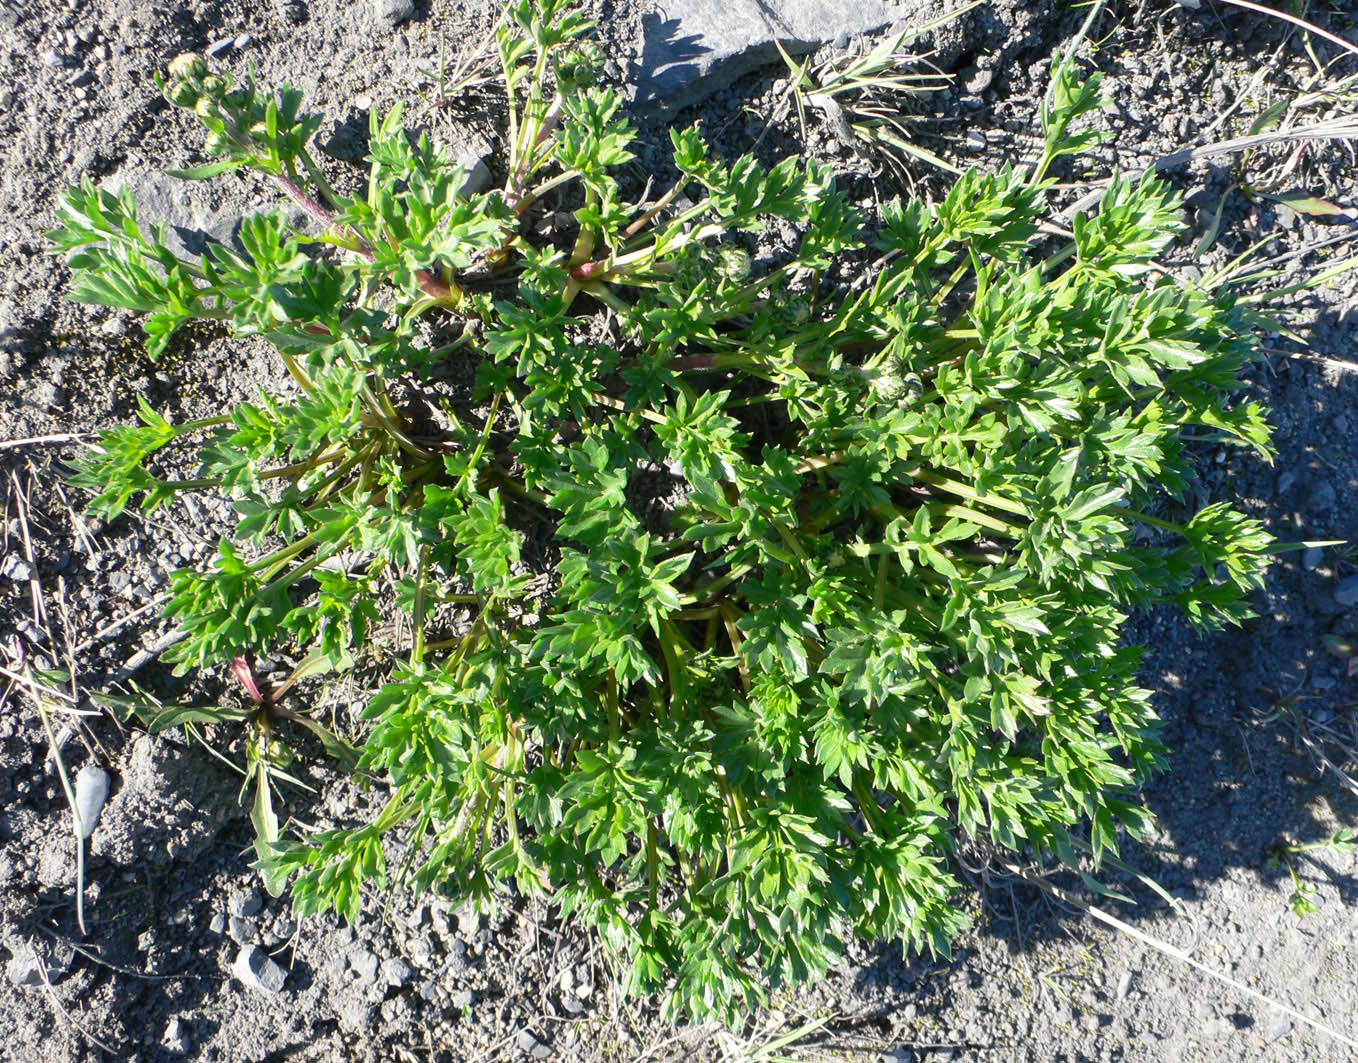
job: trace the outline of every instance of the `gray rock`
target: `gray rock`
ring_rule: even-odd
[[[284,912],[273,924],[268,934],[276,944],[286,941],[293,937],[297,930],[297,922]]]
[[[1133,977],[1133,972],[1129,970],[1122,972],[1117,985],[1115,996],[1119,1002],[1125,1000],[1131,988]]]
[[[229,918],[228,925],[228,935],[235,942],[243,945],[253,942],[258,934],[258,922],[253,919],[234,915]]]
[[[526,1029],[520,1029],[515,1038],[515,1043],[519,1050],[536,1059],[545,1059],[551,1055],[551,1048],[542,1042],[530,1031]]]
[[[16,946],[6,969],[7,977],[11,984],[18,986],[34,986],[42,984],[43,980],[41,968],[38,958],[31,946],[25,943]]]
[[[397,996],[383,1002],[380,1006],[380,1014],[385,1025],[402,1027],[406,1026],[413,1017],[414,1009],[409,999],[403,996]]]
[[[263,906],[263,897],[258,889],[253,889],[233,891],[228,901],[228,913],[233,916],[252,917],[258,914]]]
[[[460,989],[453,992],[450,998],[452,1005],[456,1008],[470,1008],[475,1002],[476,997],[474,991],[470,989]]]
[[[375,981],[379,964],[379,960],[375,954],[360,946],[349,953],[349,961],[351,969],[355,972],[358,985],[368,985]]]
[[[1346,578],[1337,585],[1334,592],[1335,601],[1342,607],[1351,607],[1358,604],[1358,574]]]
[[[408,954],[415,965],[422,968],[428,967],[432,959],[432,946],[427,936],[421,935],[412,939],[408,947]]]
[[[1286,1014],[1279,1012],[1273,1012],[1266,1019],[1262,1025],[1260,1035],[1266,1044],[1271,1044],[1279,1040],[1291,1032],[1294,1023]]]
[[[226,931],[226,918],[221,912],[214,914],[209,924],[209,931],[215,934],[220,935]]]
[[[0,562],[0,576],[13,582],[25,582],[33,579],[36,573],[34,567],[23,557],[13,552],[5,555],[3,562]]]
[[[173,1017],[167,1024],[161,1039],[161,1045],[173,1053],[185,1053],[191,1046],[185,1030],[178,1017]]]
[[[1303,552],[1302,559],[1303,568],[1309,571],[1315,569],[1322,563],[1323,557],[1323,548],[1319,547],[1309,547]]]
[[[129,186],[137,203],[138,221],[144,233],[150,236],[158,224],[166,225],[166,245],[177,255],[195,260],[205,251],[210,242],[232,245],[241,218],[232,211],[211,206],[201,183],[196,184],[173,178],[155,169],[143,166],[125,166],[99,184],[105,190],[116,191]]]
[[[867,33],[889,24],[898,12],[880,0],[668,0],[662,12],[643,15],[636,85],[636,102],[665,112],[687,106],[730,85],[737,78],[763,64],[781,62],[774,40],[778,40],[791,55],[804,54],[845,34]]]
[[[993,70],[984,69],[976,71],[967,78],[965,85],[967,92],[974,95],[979,95],[987,90],[993,82],[995,75]]]
[[[273,961],[265,951],[251,944],[241,949],[231,967],[231,974],[249,988],[275,994],[281,991],[286,979],[286,972]]]
[[[457,914],[459,935],[465,940],[469,942],[473,940],[483,927],[483,917],[471,907],[467,906],[459,910]]]
[[[379,24],[394,26],[413,17],[415,13],[415,6],[413,0],[374,0],[374,13]]]
[[[398,957],[390,957],[381,964],[381,979],[388,986],[400,987],[408,983],[413,975],[413,970],[405,961]]]

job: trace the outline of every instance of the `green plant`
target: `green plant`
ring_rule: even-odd
[[[1285,864],[1292,880],[1293,890],[1288,899],[1289,906],[1298,918],[1315,912],[1319,909],[1312,898],[1316,893],[1316,886],[1302,879],[1297,869],[1294,856],[1316,850],[1351,851],[1358,846],[1358,832],[1350,828],[1340,828],[1327,838],[1307,843],[1293,843],[1281,842],[1268,849],[1267,860],[1269,868],[1275,868]]]
[[[164,93],[202,118],[215,161],[184,176],[254,169],[303,206],[322,232],[295,232],[280,211],[246,218],[239,244],[187,262],[138,226],[131,194],[72,189],[53,243],[69,254],[75,298],[144,310],[152,354],[195,317],[271,341],[298,386],[209,419],[174,425],[142,403],[140,425],[112,429],[78,465],[96,511],[113,518],[135,497],[152,510],[184,490],[229,491],[240,519],[210,570],[177,572],[169,610],[187,636],[171,652],[180,672],[284,647],[339,667],[369,646],[375,621],[403,613],[413,642],[368,706],[361,767],[387,780],[391,798],[372,823],[263,844],[269,875],[290,876],[296,909],[358,916],[363,883],[387,884],[396,838],[406,846],[393,875],[483,905],[508,881],[594,926],[627,962],[632,991],[667,990],[670,1008],[734,1021],[771,987],[825,970],[851,933],[943,951],[963,923],[949,854],[968,835],[1074,864],[1082,837],[1097,861],[1150,824],[1136,788],[1162,761],[1157,722],[1122,630],[1129,607],[1171,602],[1208,630],[1249,615],[1245,595],[1260,584],[1270,540],[1257,523],[1219,503],[1175,518],[1194,470],[1182,429],[1267,454],[1268,433],[1258,405],[1231,401],[1252,351],[1251,317],[1226,293],[1174,287],[1152,260],[1180,229],[1174,196],[1156,180],[1116,180],[1063,248],[1034,245],[1053,161],[1092,142],[1074,127],[1101,100],[1061,62],[1043,116],[1047,147],[1037,172],[965,173],[937,207],[895,202],[884,211],[868,272],[837,272],[867,241],[863,222],[818,164],[714,160],[695,128],[672,132],[678,181],[654,202],[628,203],[611,172],[631,157],[617,95],[592,85],[585,20],[558,0],[516,0],[496,37],[510,103],[504,184],[472,196],[435,145],[406,137],[399,108],[371,119],[370,176],[362,196],[338,195],[305,146],[317,124],[294,91],[237,87],[193,56],[175,60]],[[154,454],[170,444],[197,448],[203,468],[185,480],[156,471]],[[773,218],[800,236],[756,263],[748,246]],[[543,238],[535,219],[547,196],[574,224]]]

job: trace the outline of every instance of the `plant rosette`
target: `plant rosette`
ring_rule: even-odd
[[[1260,525],[1221,502],[1185,511],[1195,458],[1183,431],[1269,456],[1263,411],[1237,398],[1257,319],[1228,291],[1176,287],[1154,260],[1180,231],[1176,197],[1156,178],[1115,180],[1062,246],[1036,241],[1056,161],[1096,142],[1079,119],[1101,106],[1097,81],[1058,61],[1042,116],[1046,151],[1033,171],[965,172],[941,203],[890,202],[871,233],[820,164],[713,158],[696,128],[673,130],[675,184],[631,203],[614,177],[633,138],[615,91],[595,85],[587,19],[558,0],[518,0],[495,35],[510,105],[503,184],[474,195],[440,147],[403,131],[400,108],[371,118],[367,190],[339,195],[306,146],[320,124],[290,87],[271,93],[181,56],[162,85],[168,99],[200,116],[212,160],[185,178],[252,170],[307,211],[307,232],[275,210],[244,219],[238,245],[182,259],[138,224],[132,192],[71,189],[53,243],[69,256],[74,298],[142,311],[153,356],[197,318],[271,342],[297,386],[204,420],[173,424],[142,401],[139,424],[111,429],[80,462],[76,478],[110,519],[133,500],[151,511],[190,489],[226,492],[238,519],[210,567],[177,572],[168,611],[185,636],[170,653],[181,673],[291,651],[315,674],[370,655],[381,623],[399,614],[412,642],[366,708],[360,767],[386,781],[390,797],[374,820],[323,833],[292,834],[256,799],[262,866],[301,911],[359,916],[364,886],[403,880],[484,906],[511,884],[596,928],[625,963],[631,991],[664,991],[671,1010],[736,1022],[775,987],[823,973],[853,934],[943,952],[964,923],[951,857],[962,839],[981,839],[1039,860],[1098,863],[1151,825],[1137,788],[1163,761],[1158,722],[1123,634],[1129,609],[1173,602],[1204,630],[1243,619],[1271,546]],[[265,795],[291,723],[310,719],[254,682],[255,758]],[[798,236],[779,256],[752,261],[741,240],[775,220]],[[170,444],[195,448],[202,467],[181,481],[154,470],[153,455]],[[846,286],[831,282],[831,267],[870,244],[880,255]]]

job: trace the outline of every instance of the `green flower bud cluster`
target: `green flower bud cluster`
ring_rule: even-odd
[[[242,86],[234,87],[231,74],[213,72],[203,57],[193,53],[183,53],[170,62],[166,77],[156,79],[166,99],[174,105],[194,112],[208,129],[207,151],[243,161],[251,160],[270,172],[278,173],[285,169],[289,160],[296,159],[320,122],[315,117],[298,115],[301,93],[284,85],[276,98],[257,90],[253,75]]]
[[[555,62],[559,90],[563,93],[592,86],[597,82],[599,72],[604,64],[602,52],[595,42],[586,41],[560,55]]]
[[[187,109],[196,109],[203,96],[202,82],[208,71],[207,65],[203,57],[195,53],[182,53],[171,62],[168,69],[169,77],[163,86],[163,93],[166,99],[175,106]]]

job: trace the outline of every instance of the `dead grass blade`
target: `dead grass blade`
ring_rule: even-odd
[[[1006,863],[1005,867],[1012,874],[1050,893],[1062,901],[1086,913],[1095,919],[1148,947],[1190,966],[1257,1001],[1278,1009],[1298,1021],[1326,1034],[1339,1043],[1358,1050],[1358,1041],[1342,1033],[1330,1026],[1260,992],[1243,983],[1200,962],[1184,951],[1133,927],[1109,913],[1076,897],[1051,883],[1027,873],[1015,865]]]

